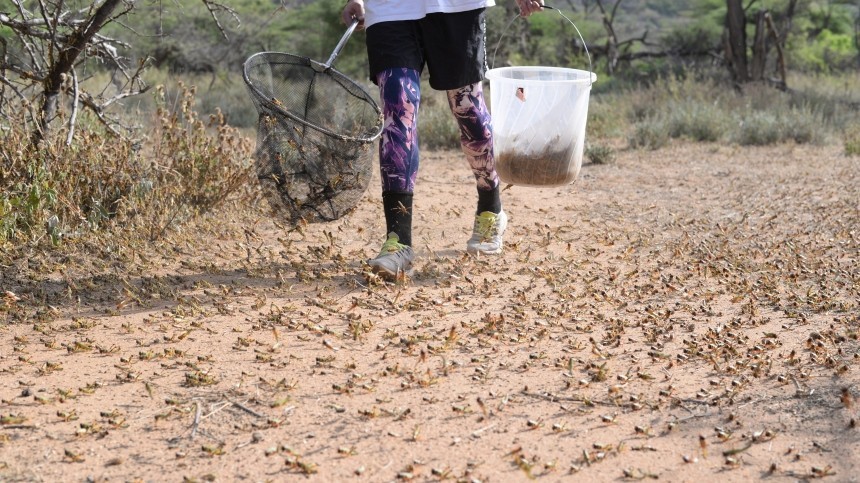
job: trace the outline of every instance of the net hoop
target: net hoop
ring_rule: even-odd
[[[381,135],[384,126],[381,109],[364,88],[350,79],[344,74],[330,66],[326,66],[307,57],[280,52],[267,51],[254,54],[243,63],[243,78],[248,88],[252,91],[259,102],[259,106],[267,110],[273,111],[279,115],[290,119],[306,127],[339,140],[363,143],[372,143]],[[376,131],[366,136],[349,136],[335,132],[310,122],[299,116],[268,101],[267,97],[250,78],[249,71],[250,67],[261,63],[256,60],[263,57],[269,58],[278,57],[295,60],[300,60],[308,67],[337,79],[341,82],[348,84],[362,92],[365,97],[365,101],[372,106],[379,119]],[[266,62],[272,64],[271,60]]]

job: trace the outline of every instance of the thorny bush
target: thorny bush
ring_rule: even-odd
[[[163,87],[156,88],[157,112],[149,129],[137,140],[116,137],[95,122],[82,123],[67,146],[63,135],[47,141],[38,149],[32,148],[22,124],[11,122],[0,129],[0,232],[0,247],[7,255],[12,247],[39,245],[47,241],[56,245],[66,238],[107,231],[125,233],[128,237],[155,239],[197,216],[211,211],[232,200],[248,200],[255,195],[250,185],[253,142],[227,123],[220,110],[204,122],[194,110],[195,88],[182,86],[182,95],[176,106],[166,106]]]

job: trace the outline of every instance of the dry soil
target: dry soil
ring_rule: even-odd
[[[392,285],[369,276],[362,261],[373,256],[384,238],[377,181],[354,213],[336,222],[289,229],[262,215],[223,220],[224,229],[201,233],[199,244],[176,245],[130,262],[137,267],[85,274],[62,271],[44,277],[24,277],[27,260],[5,269],[0,297],[0,481],[484,481],[792,481],[814,479],[843,482],[860,480],[860,341],[860,159],[845,157],[837,147],[782,146],[744,149],[717,145],[678,145],[657,151],[623,151],[611,165],[585,165],[574,185],[548,189],[511,187],[502,193],[510,223],[502,256],[474,258],[463,252],[472,225],[475,185],[465,162],[458,152],[424,153],[415,202],[416,271],[411,278]]]

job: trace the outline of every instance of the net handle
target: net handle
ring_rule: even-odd
[[[543,9],[555,10],[558,14],[566,20],[573,26],[581,41],[587,56],[589,64],[589,85],[594,84],[592,79],[594,75],[592,61],[587,45],[580,31],[573,21],[569,18],[558,8],[547,5],[542,5]],[[507,26],[507,27],[498,41],[493,53],[491,68],[494,68],[495,59],[498,49],[507,32],[511,29],[510,28],[520,15],[516,15]]]
[[[352,22],[334,49],[331,55],[328,59],[323,65],[325,69],[329,69],[332,65],[342,49],[345,45],[355,30],[359,23],[359,19],[354,17]]]

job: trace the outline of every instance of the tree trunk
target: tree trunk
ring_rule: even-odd
[[[858,52],[858,54],[856,58],[857,62],[857,66],[860,67],[860,12],[859,10],[857,16],[855,19],[855,30],[854,34],[855,36],[855,47]]]
[[[759,10],[756,17],[756,21],[755,34],[752,52],[752,59],[750,67],[750,81],[761,81],[764,79],[767,55],[767,35],[766,18],[768,14],[766,10]]]
[[[725,44],[726,50],[726,58],[730,70],[736,82],[744,83],[750,80],[749,72],[747,63],[745,26],[746,20],[742,0],[726,0],[727,6],[726,23],[727,35]]]
[[[614,20],[618,7],[622,0],[617,0],[613,6],[611,12],[607,12],[603,5],[601,0],[596,0],[597,5],[602,14],[604,27],[607,33],[607,38],[605,47],[607,58],[607,71],[610,76],[614,74],[618,63],[618,38],[614,28]]]
[[[783,34],[778,41],[781,48],[785,51],[786,45],[786,40],[791,31],[793,23],[793,18],[796,12],[798,0],[790,0],[784,14],[784,18],[782,23],[780,26],[780,30]]]
[[[788,89],[785,58],[784,51],[781,40],[783,37],[779,33],[770,14],[764,16],[770,32],[774,39],[774,43],[777,53],[777,63],[778,73],[780,77],[780,84],[778,84],[778,88],[784,91]]]
[[[32,141],[33,145],[39,144],[47,135],[51,122],[57,114],[57,107],[63,82],[72,70],[77,59],[92,39],[109,19],[113,11],[123,0],[105,0],[103,4],[99,6],[91,17],[71,34],[57,56],[55,62],[51,66],[43,82],[43,100],[39,112],[39,127],[34,131]]]

